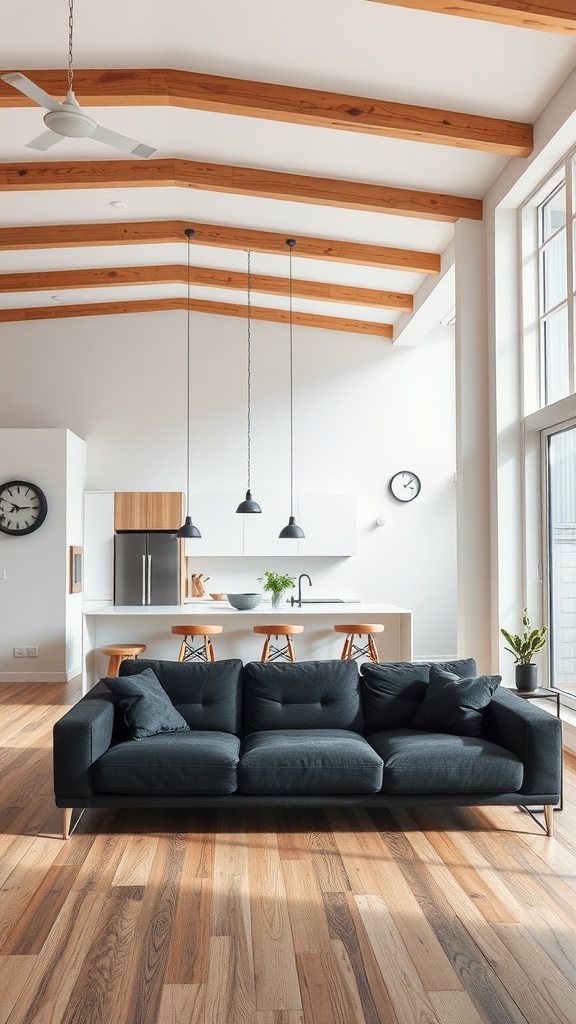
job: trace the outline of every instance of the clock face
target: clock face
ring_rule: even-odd
[[[30,534],[41,526],[47,516],[47,503],[45,495],[39,486],[26,481],[14,480],[0,485],[0,532],[12,536],[20,536]]]
[[[421,484],[417,475],[410,471],[400,471],[393,476],[390,482],[390,489],[393,496],[398,500],[404,502],[408,502],[417,497],[420,492]]]

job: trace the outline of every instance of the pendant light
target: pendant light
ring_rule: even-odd
[[[293,323],[292,300],[292,251],[296,243],[295,239],[289,239],[285,242],[289,248],[290,263],[289,292],[289,318],[290,374],[290,515],[288,524],[280,531],[279,538],[297,539],[306,537],[303,530],[296,524],[293,505],[294,501],[294,477],[293,438]]]
[[[195,234],[194,229],[188,228],[184,232],[188,239],[187,258],[187,478],[187,501],[185,522],[176,533],[176,537],[185,539],[201,537],[201,533],[193,523],[190,514],[190,392],[190,371],[191,367],[190,352],[191,345],[190,330],[190,249],[191,241]]]
[[[257,502],[252,499],[250,487],[251,459],[251,254],[248,250],[247,257],[247,489],[245,499],[238,506],[235,512],[243,514],[261,513],[261,508]]]

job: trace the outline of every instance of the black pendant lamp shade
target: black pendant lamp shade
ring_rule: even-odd
[[[296,243],[295,239],[287,239],[286,243],[289,248],[290,260],[289,299],[289,337],[290,355],[289,359],[290,371],[290,491],[291,495],[290,502],[290,515],[288,524],[280,531],[279,538],[286,539],[298,539],[305,538],[304,531],[296,524],[293,507],[294,489],[293,425],[293,344],[292,331],[293,327],[292,304],[292,251]]]
[[[184,231],[188,239],[187,260],[187,376],[187,474],[187,501],[185,522],[177,532],[175,536],[183,539],[200,538],[201,534],[198,528],[193,524],[190,514],[190,349],[191,345],[190,330],[190,243],[195,234],[194,229],[188,228]]]
[[[251,458],[251,254],[248,250],[247,257],[247,485],[246,498],[237,506],[236,513],[245,514],[261,513],[261,508],[257,502],[253,500],[250,488]]]

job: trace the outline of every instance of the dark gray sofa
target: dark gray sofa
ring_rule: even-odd
[[[123,712],[102,680],[54,725],[54,780],[56,805],[64,810],[63,835],[68,838],[74,808],[164,807],[325,806],[492,805],[543,806],[547,833],[553,833],[553,808],[559,801],[561,778],[561,728],[558,719],[505,689],[496,688],[485,707],[476,707],[466,688],[478,684],[475,661],[468,659],[439,666],[421,663],[364,663],[333,661],[247,664],[232,659],[210,663],[185,663],[144,660],[122,662],[119,677],[131,676],[133,686],[146,668],[152,670],[184,721],[184,731],[162,732],[135,741],[129,732]],[[480,684],[490,692],[497,683],[494,677],[480,677]],[[454,693],[465,714],[453,722]],[[426,728],[430,709],[441,727]],[[443,672],[452,673],[444,690]]]

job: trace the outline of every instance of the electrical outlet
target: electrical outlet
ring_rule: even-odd
[[[23,647],[15,647],[13,650],[13,654],[15,658],[27,657],[27,648]]]
[[[27,650],[27,656],[30,657],[38,657],[39,650],[38,646],[28,646],[26,650]]]

